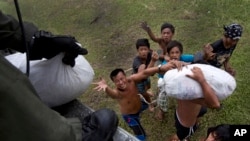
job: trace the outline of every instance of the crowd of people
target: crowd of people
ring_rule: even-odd
[[[231,56],[242,34],[243,29],[241,25],[234,23],[223,27],[224,33],[222,38],[212,43],[205,44],[202,50],[194,54],[183,54],[184,49],[181,42],[172,39],[175,32],[175,27],[170,23],[164,23],[161,27],[161,37],[156,37],[151,30],[147,22],[141,22],[141,28],[146,31],[151,40],[159,45],[159,51],[153,51],[150,47],[149,42],[147,38],[141,38],[136,41],[136,47],[138,54],[134,59],[132,67],[133,67],[133,74],[127,77],[123,69],[119,68],[114,70],[109,74],[116,87],[113,89],[109,87],[104,79],[103,79],[96,83],[96,88],[98,91],[102,90],[108,94],[112,98],[118,100],[122,116],[124,120],[133,131],[137,138],[142,141],[146,140],[146,134],[140,122],[140,113],[149,106],[149,110],[153,111],[154,105],[151,101],[152,93],[147,92],[151,88],[150,76],[151,76],[157,73],[159,79],[163,78],[164,74],[169,70],[176,68],[181,69],[182,66],[193,63],[200,63],[214,66],[215,67],[223,69],[235,77],[236,71],[231,66],[229,62]],[[193,79],[199,83],[203,93],[203,98],[188,100],[176,99],[176,110],[174,114],[176,133],[167,139],[170,141],[189,140],[196,130],[198,128],[200,119],[203,115],[207,113],[207,108],[218,109],[221,107],[220,102],[212,88],[206,81],[203,73],[200,68],[196,67],[191,70],[194,74],[186,76]],[[158,111],[155,116],[159,120],[163,120],[164,116],[167,111],[167,94],[159,88],[157,103]],[[211,138],[218,140],[229,140],[229,137],[221,137],[221,134],[216,132],[217,137],[208,134],[206,140],[211,140]],[[212,129],[217,129],[217,126]]]
[[[223,27],[224,33],[222,38],[210,44],[205,44],[202,50],[195,54],[183,54],[184,49],[181,42],[172,39],[175,32],[175,27],[169,23],[164,23],[161,27],[161,37],[155,36],[146,22],[141,22],[142,29],[146,31],[150,38],[159,45],[159,51],[153,51],[150,47],[149,40],[145,38],[138,39],[136,43],[136,47],[138,54],[132,62],[133,72],[129,77],[122,68],[116,68],[110,74],[110,78],[116,87],[112,89],[102,77],[99,82],[95,82],[96,87],[94,89],[98,91],[103,91],[112,98],[117,100],[122,118],[133,131],[135,136],[142,141],[147,140],[147,135],[140,121],[140,114],[148,108],[151,112],[155,110],[155,105],[152,101],[153,93],[149,92],[151,85],[150,77],[155,74],[158,74],[158,79],[162,78],[167,71],[174,69],[180,70],[188,63],[204,63],[215,67],[222,68],[233,76],[237,74],[230,64],[230,59],[242,34],[243,30],[241,25],[234,23]],[[0,125],[1,133],[0,140],[21,140],[72,141],[80,140],[89,141],[100,140],[107,141],[111,139],[117,128],[118,122],[118,118],[116,114],[113,110],[104,108],[92,113],[85,117],[65,118],[41,102],[34,89],[27,77],[12,65],[1,55],[0,61],[2,66],[0,69],[1,74],[0,79],[2,82],[0,91],[1,95],[0,100],[1,121]],[[195,67],[190,70],[194,73],[186,76],[200,84],[204,97],[199,99],[187,100],[176,99],[176,109],[174,115],[176,133],[168,139],[172,141],[189,140],[190,136],[195,132],[199,125],[199,119],[207,112],[207,108],[214,108],[219,109],[221,105],[213,90],[206,80],[203,73],[200,68]],[[85,55],[88,53],[87,49],[81,47],[73,36],[62,35],[58,36],[44,30],[40,30],[32,23],[25,22],[26,35],[27,43],[29,48],[30,60],[34,60],[44,58],[49,59],[62,52],[66,52],[62,62],[74,68],[75,62],[75,58],[79,55]],[[0,11],[0,37],[1,45],[0,49],[10,48],[20,52],[26,52],[19,23],[15,18]],[[204,140],[214,139],[224,141],[229,140],[227,125],[221,125],[209,128],[207,136]],[[167,94],[163,95],[165,91],[161,91],[162,95],[158,95],[157,104],[159,108],[155,116],[159,120],[163,120],[167,109]]]

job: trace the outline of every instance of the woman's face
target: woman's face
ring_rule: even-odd
[[[178,47],[174,47],[169,51],[169,55],[168,53],[170,60],[180,60],[180,57],[182,53],[181,52],[179,48]]]

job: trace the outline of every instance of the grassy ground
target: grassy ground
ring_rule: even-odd
[[[248,36],[249,38],[250,19],[248,18],[250,3],[246,0],[241,0],[237,1],[231,0],[188,0],[184,1],[180,0],[153,0],[155,1],[147,0],[70,0],[43,0],[39,1],[27,0],[19,0],[20,6],[24,20],[32,21],[41,29],[45,29],[60,34],[69,34],[73,35],[90,51],[86,57],[94,68],[96,76],[95,81],[101,76],[108,80],[109,71],[117,67],[121,67],[128,70],[131,66],[133,57],[136,55],[135,42],[138,38],[148,37],[146,33],[138,27],[141,21],[147,21],[156,35],[160,36],[160,27],[163,22],[169,22],[176,26],[176,33],[174,38],[182,42],[184,46],[184,53],[194,53],[199,50],[205,43],[212,42],[222,37],[223,30],[222,26],[234,22],[240,23],[244,28],[243,36],[238,45],[231,59],[231,64],[237,71],[236,82],[237,80],[237,88],[232,96],[221,102],[225,105],[221,111],[210,110],[202,120],[201,128],[196,133],[193,138],[194,141],[205,135],[207,127],[216,125],[221,123],[236,124],[250,124],[250,89],[249,85],[250,71],[250,64],[247,59],[250,54]],[[142,124],[147,132],[149,141],[156,141],[163,140],[175,132],[173,115],[175,107],[175,101],[170,99],[169,110],[164,121],[160,122],[154,119],[154,114],[147,111],[142,114]],[[117,103],[103,93],[94,91],[92,85],[80,99],[92,108],[97,109],[104,107],[108,107],[117,111],[118,115],[120,114]],[[0,0],[0,9],[9,14],[16,15],[14,5],[12,0]],[[156,76],[152,76],[152,91],[156,92]],[[132,133],[123,120],[120,120],[120,126]],[[151,41],[150,42],[153,49],[158,49],[158,45]]]

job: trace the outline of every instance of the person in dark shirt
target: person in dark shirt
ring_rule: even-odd
[[[232,55],[242,35],[243,29],[243,28],[241,25],[234,23],[223,27],[225,28],[224,29],[224,33],[222,38],[216,41],[209,45],[205,45],[203,49],[204,49],[204,54],[202,55],[199,54],[201,53],[196,54],[195,59],[195,60],[204,59],[210,64],[216,67],[220,68],[224,67],[225,70],[233,76],[235,76],[236,72],[231,66],[229,62]],[[210,57],[205,57],[208,56]]]
[[[132,67],[133,69],[133,74],[135,74],[144,70],[150,67],[154,66],[154,64],[158,59],[158,55],[155,53],[150,49],[150,45],[148,39],[144,38],[140,39],[138,39],[136,43],[136,47],[138,54],[135,58],[134,58]],[[139,82],[141,83],[137,83],[137,87],[140,94],[142,94],[145,99],[149,104],[150,102],[149,109],[150,111],[154,111],[154,106],[155,105],[151,104],[151,100],[150,96],[152,96],[154,95],[147,91],[150,89],[151,85],[150,79],[149,77]],[[157,56],[156,58],[151,56]]]

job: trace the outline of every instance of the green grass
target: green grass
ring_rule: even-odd
[[[147,0],[58,0],[43,0],[39,1],[27,0],[19,0],[22,15],[24,20],[31,21],[38,25],[40,29],[44,29],[59,34],[69,34],[73,35],[90,51],[86,57],[94,68],[95,72],[95,81],[101,76],[108,80],[109,71],[117,67],[121,67],[127,69],[131,67],[133,58],[136,54],[135,41],[139,38],[149,37],[139,26],[140,21],[147,21],[156,35],[160,37],[160,27],[163,22],[169,22],[175,25],[176,29],[175,39],[179,40],[184,44],[184,53],[194,53],[199,50],[205,44],[216,40],[222,37],[223,30],[222,26],[235,22],[240,23],[244,28],[243,36],[238,45],[231,59],[231,64],[237,71],[236,82],[237,80],[237,88],[234,93],[230,97],[223,101],[224,108],[221,111],[211,110],[206,114],[202,120],[201,128],[197,131],[193,138],[194,141],[205,135],[207,127],[216,125],[221,123],[236,124],[250,124],[250,79],[250,63],[248,62],[250,53],[249,48],[250,44],[248,39],[249,35],[250,21],[248,17],[250,12],[250,3],[246,0],[185,0],[187,1],[179,0],[153,0],[155,1]],[[164,121],[160,122],[154,119],[154,114],[147,111],[142,114],[142,124],[147,132],[149,141],[154,141],[163,140],[175,132],[173,115],[175,107],[175,101],[171,98],[169,110]],[[113,109],[120,115],[116,101],[108,97],[104,93],[94,91],[91,85],[86,93],[80,97],[83,102],[95,109],[106,107]],[[0,0],[0,9],[9,14],[16,16],[14,4],[11,0]],[[152,79],[152,91],[156,92],[156,75]],[[119,125],[125,129],[132,133],[121,118]],[[150,40],[151,45],[153,49],[158,49],[158,45]],[[113,85],[109,80],[109,85]]]

